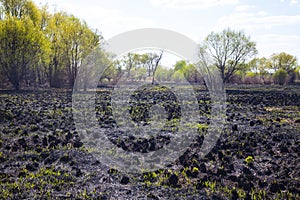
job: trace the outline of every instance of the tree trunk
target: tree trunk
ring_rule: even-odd
[[[19,91],[20,90],[20,86],[19,81],[15,81],[14,80],[13,85],[15,89],[15,90]]]

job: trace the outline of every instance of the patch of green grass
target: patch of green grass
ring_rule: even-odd
[[[252,163],[253,161],[254,163],[254,158],[251,156],[249,156],[245,158],[245,162],[248,164]]]
[[[14,197],[15,198],[21,198],[30,195],[32,190],[34,190],[36,194],[50,198],[51,190],[55,190],[59,191],[73,186],[76,179],[70,174],[66,172],[62,172],[53,168],[46,168],[42,167],[36,172],[29,172],[28,170],[24,169],[19,173],[23,174],[17,178],[14,182],[6,181],[2,181],[0,184],[0,188],[2,188],[0,191],[0,199],[5,199]]]
[[[204,123],[191,123],[187,125],[187,126],[191,128],[196,129],[199,131],[202,131],[203,132],[207,130],[208,129],[208,125]]]

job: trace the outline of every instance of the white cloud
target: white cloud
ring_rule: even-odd
[[[105,38],[108,39],[113,36],[121,33],[127,31],[135,29],[143,28],[147,28],[155,26],[154,20],[150,19],[141,17],[131,16],[127,13],[124,13],[119,10],[115,9],[109,9],[102,6],[96,4],[96,3],[92,5],[88,4],[78,8],[78,5],[74,5],[67,3],[61,2],[56,10],[57,11],[66,11],[73,14],[77,17],[85,20],[91,28],[100,30]]]
[[[243,29],[248,31],[252,31],[252,32],[258,29],[270,29],[277,26],[279,26],[300,25],[300,15],[288,16],[289,15],[271,16],[267,16],[267,12],[260,11],[256,13],[236,13],[226,16],[222,17],[214,28],[214,30],[221,30],[225,28],[230,27],[238,29]]]
[[[202,9],[219,6],[228,5],[234,5],[238,3],[240,1],[238,0],[150,0],[150,1],[153,5],[158,6],[173,8],[182,9]]]
[[[290,5],[299,5],[299,1],[297,0],[291,0],[290,3]]]
[[[220,31],[228,27],[239,30],[244,30],[246,34],[251,36],[251,40],[255,41],[257,44],[257,46],[260,56],[264,56],[268,57],[273,53],[279,53],[283,51],[299,57],[300,60],[300,48],[298,44],[300,43],[300,35],[285,35],[274,32],[274,28],[279,27],[283,30],[287,30],[292,27],[296,27],[300,25],[300,15],[296,15],[292,16],[286,15],[270,16],[265,12],[259,11],[255,13],[248,13],[238,12],[224,17],[220,19],[216,25],[214,26],[213,31]]]
[[[294,6],[299,6],[300,4],[299,0],[289,0],[291,1],[285,0],[280,0],[280,2],[289,2],[289,5]]]
[[[146,28],[153,27],[155,24],[153,20],[141,17],[131,16],[128,15],[121,12],[117,10],[111,9],[102,9],[97,12],[95,12],[94,17],[90,17],[89,14],[90,12],[84,15],[87,19],[89,21],[99,28],[99,29],[104,31],[103,33],[106,38],[121,33],[125,31],[127,31],[140,28]]]
[[[239,5],[235,7],[235,9],[237,12],[241,12],[250,10],[256,7],[252,5]]]
[[[253,39],[257,42],[257,47],[259,51],[260,55],[268,57],[272,54],[275,53],[285,52],[293,55],[299,58],[300,60],[300,48],[298,44],[300,43],[300,36],[296,35],[291,35],[271,34],[264,34],[262,35],[257,36]]]

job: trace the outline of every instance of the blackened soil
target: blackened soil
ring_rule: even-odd
[[[240,88],[233,86],[227,90],[227,102],[226,127],[212,151],[203,158],[199,158],[195,151],[200,148],[207,129],[203,126],[199,130],[199,135],[184,154],[167,168],[141,174],[126,174],[102,163],[94,157],[90,150],[86,148],[75,128],[72,112],[72,93],[68,91],[26,91],[22,92],[0,91],[0,199],[181,199],[256,199],[260,197],[264,199],[299,199],[300,187],[300,155],[300,88],[293,86],[285,88],[254,88],[250,87]],[[104,90],[97,93],[98,98],[95,111],[99,122],[99,127],[106,129],[111,142],[124,150],[146,152],[153,151],[168,143],[171,138],[162,134],[148,139],[132,138],[125,143],[115,132],[116,123],[111,113],[110,90]],[[168,120],[180,119],[180,105],[173,94],[163,89],[158,92],[144,91],[132,95],[130,112],[132,120],[136,123],[150,123],[147,109],[149,105],[144,101],[139,101],[138,95],[147,96],[159,102],[163,102],[163,106],[168,112]],[[204,123],[209,127],[210,101],[209,94],[201,88],[194,88],[198,98],[200,115],[199,122]],[[168,131],[170,127],[165,127],[164,131]]]

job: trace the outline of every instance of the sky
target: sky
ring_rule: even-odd
[[[50,11],[65,11],[72,14],[81,19],[85,20],[91,29],[98,29],[105,39],[109,39],[112,37],[127,31],[143,28],[161,28],[175,31],[184,35],[199,43],[212,31],[219,32],[229,27],[235,30],[243,30],[246,35],[256,42],[259,54],[258,57],[270,57],[270,54],[284,52],[294,55],[300,60],[300,0],[33,0],[39,5],[48,4]]]

